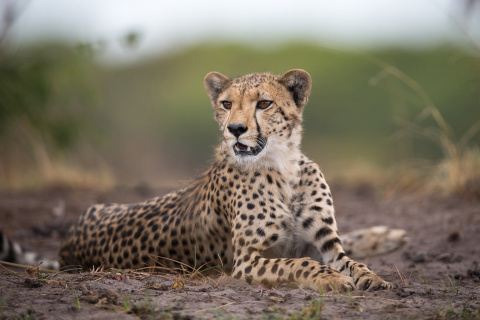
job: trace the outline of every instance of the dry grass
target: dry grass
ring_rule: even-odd
[[[402,288],[403,287],[408,287],[412,273],[410,273],[410,275],[408,277],[395,266],[392,265],[391,268],[396,273],[400,280]]]
[[[379,75],[373,78],[371,82],[374,86],[388,75],[397,79],[411,90],[422,102],[423,108],[413,120],[402,119],[398,117],[394,120],[402,127],[394,137],[399,140],[406,134],[412,133],[430,140],[442,150],[443,156],[439,161],[413,160],[402,163],[393,168],[387,183],[389,187],[386,192],[404,191],[413,192],[417,194],[427,194],[440,193],[444,195],[455,194],[475,198],[480,198],[480,149],[470,141],[480,132],[480,121],[477,122],[466,131],[460,139],[456,139],[452,129],[432,100],[419,83],[397,68],[379,59],[370,57],[382,70]],[[434,119],[435,126],[428,127],[421,124],[428,118]]]
[[[27,189],[35,189],[56,186],[102,190],[108,190],[114,186],[114,181],[112,172],[106,163],[102,160],[100,156],[92,150],[88,150],[88,153],[95,164],[93,168],[87,168],[74,159],[69,159],[76,156],[68,157],[60,153],[50,152],[48,147],[39,140],[29,152],[15,148],[2,152],[4,156],[0,156],[0,190],[20,191]]]

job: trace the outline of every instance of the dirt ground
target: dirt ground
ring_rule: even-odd
[[[54,274],[30,272],[20,268],[0,267],[0,319],[186,319],[430,319],[480,319],[480,201],[454,197],[444,198],[428,197],[420,199],[401,197],[383,201],[373,189],[364,186],[346,189],[333,185],[333,190],[340,232],[376,225],[384,225],[407,230],[411,242],[398,251],[380,256],[363,259],[375,272],[395,285],[392,291],[371,292],[355,291],[348,294],[329,293],[323,295],[319,292],[283,286],[272,288],[247,284],[224,275],[193,280],[188,276],[157,275],[139,271],[120,271],[90,272],[77,274],[61,273]],[[9,237],[49,258],[55,258],[59,248],[62,234],[69,223],[91,204],[106,202],[136,202],[166,192],[143,187],[135,189],[119,189],[106,193],[84,190],[52,189],[44,192],[0,194],[0,224]]]

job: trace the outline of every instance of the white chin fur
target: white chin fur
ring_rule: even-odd
[[[247,170],[254,170],[258,168],[271,168],[283,172],[289,168],[291,168],[291,162],[296,160],[300,151],[298,146],[300,141],[292,136],[292,139],[286,140],[282,137],[273,136],[268,139],[265,147],[257,156],[243,156],[235,154],[234,149],[234,144],[227,144],[228,151],[230,158],[234,160],[238,164]],[[289,140],[292,141],[298,141],[292,149],[288,147]]]

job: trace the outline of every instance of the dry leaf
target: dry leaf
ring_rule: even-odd
[[[271,292],[270,292],[267,297],[267,299],[275,302],[279,302],[282,303],[286,301],[285,297],[284,297],[277,293]]]
[[[184,283],[181,281],[176,281],[173,285],[172,287],[173,289],[182,290],[184,289]]]

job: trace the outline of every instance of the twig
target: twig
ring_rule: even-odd
[[[2,261],[0,261],[0,266],[12,272],[14,272],[3,266],[3,264],[26,269],[31,268],[36,268],[35,266],[19,264],[10,262]],[[38,268],[38,270],[43,272],[54,273],[58,272],[58,270],[54,270],[42,268]]]
[[[226,304],[222,305],[218,307],[213,308],[209,308],[198,310],[192,313],[198,313],[207,311],[218,310],[227,306],[235,303],[235,301],[231,301],[233,302],[230,302]]]

